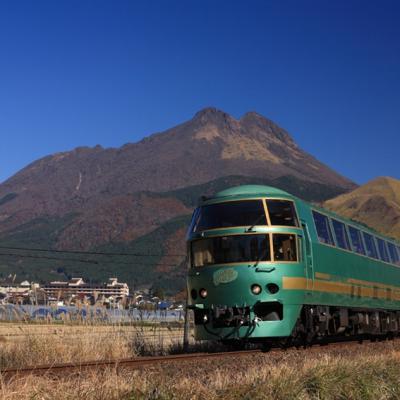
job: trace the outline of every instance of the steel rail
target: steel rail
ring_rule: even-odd
[[[247,355],[261,352],[260,348],[252,350],[247,350],[211,353],[197,353],[161,356],[141,357],[113,360],[106,360],[86,361],[78,363],[65,363],[44,365],[40,365],[32,367],[16,368],[8,368],[0,370],[0,375],[2,379],[9,379],[15,376],[33,375],[37,376],[50,375],[58,375],[67,373],[88,371],[89,370],[103,368],[112,368],[116,369],[127,368],[131,369],[141,367],[147,365],[157,365],[161,363],[192,361],[197,360]]]
[[[182,333],[180,332],[173,333],[168,331],[152,334],[154,333],[137,333],[133,331],[119,332],[111,332],[82,332],[78,333],[60,332],[46,332],[24,333],[14,333],[0,334],[0,338],[6,338],[4,339],[23,337],[30,337],[53,336],[62,338],[71,337],[78,337],[82,336],[82,334],[86,335],[97,336],[107,336],[111,335],[116,336],[137,336],[141,338],[145,338],[162,337],[166,338],[173,337],[182,337]]]

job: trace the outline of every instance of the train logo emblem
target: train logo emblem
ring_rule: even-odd
[[[232,282],[233,281],[238,278],[238,273],[236,270],[232,269],[221,269],[214,272],[213,277],[213,282],[215,286],[218,286],[219,284]]]

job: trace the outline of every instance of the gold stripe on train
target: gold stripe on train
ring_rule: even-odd
[[[398,287],[386,285],[378,283],[348,279],[347,282],[330,281],[314,279],[316,280],[307,279],[302,277],[283,277],[282,281],[283,285],[283,289],[292,290],[306,290],[320,292],[340,294],[347,295],[353,297],[364,297],[376,299],[393,300],[400,300],[400,288]]]
[[[315,277],[318,278],[328,280],[330,280],[332,276],[330,274],[319,272],[315,272]]]

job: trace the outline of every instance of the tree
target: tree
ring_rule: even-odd
[[[153,297],[157,297],[161,300],[164,300],[165,298],[165,293],[163,288],[159,287],[152,287],[151,292]]]

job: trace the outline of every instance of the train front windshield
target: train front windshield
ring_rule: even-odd
[[[258,234],[256,235],[236,235],[211,238],[197,240],[192,242],[192,265],[195,267],[201,267],[214,264],[219,264],[243,262],[270,261],[271,259],[269,240],[269,234]]]
[[[296,239],[296,235],[287,233],[274,233],[272,236],[272,248],[269,234],[232,235],[194,240],[191,244],[191,253],[192,267],[202,267],[217,264],[244,263],[253,263],[274,261],[279,262],[298,262],[298,253]]]
[[[188,234],[205,230],[220,228],[241,227],[246,226],[248,227],[268,225],[267,218],[263,202],[262,200],[243,200],[206,205],[198,208],[195,211],[189,229]],[[266,199],[266,206],[268,210],[270,222],[272,226],[288,226],[299,227],[298,219],[293,201],[276,199]]]
[[[267,225],[267,220],[262,200],[247,200],[245,201],[235,201],[208,205],[200,207],[195,211],[190,228],[190,232],[196,232],[209,229],[242,226]]]

